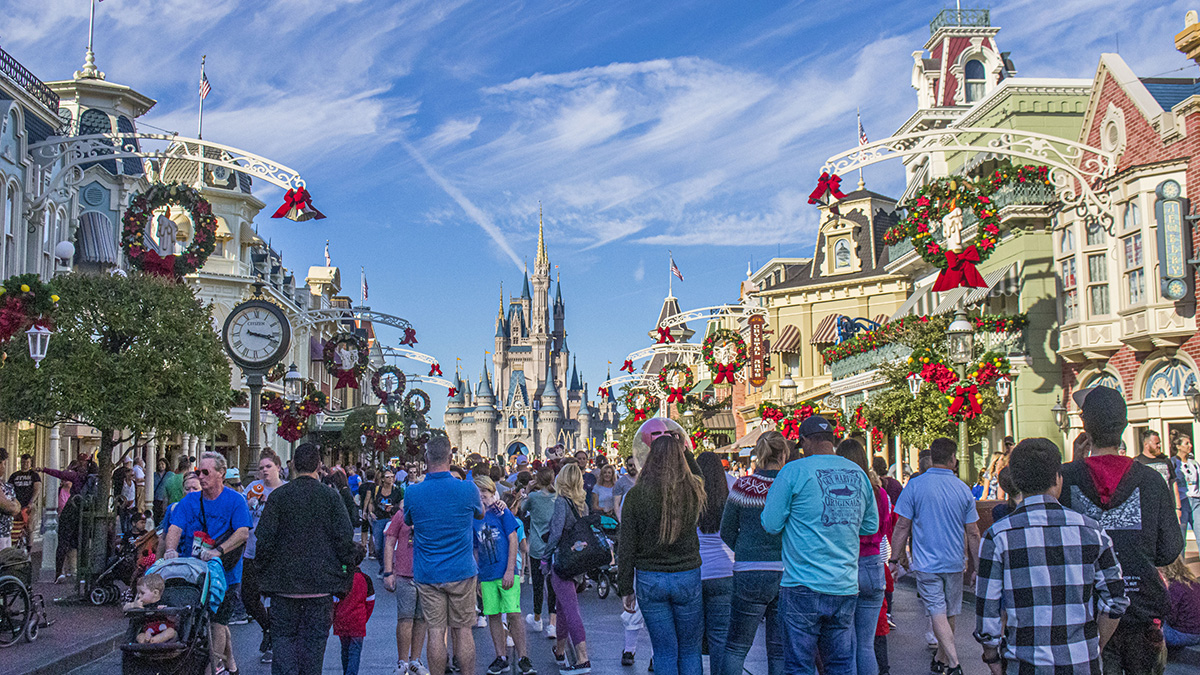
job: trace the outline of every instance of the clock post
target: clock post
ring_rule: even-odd
[[[266,373],[283,359],[290,347],[291,327],[283,308],[262,297],[263,282],[259,279],[254,285],[256,295],[234,307],[225,321],[222,336],[225,349],[230,358],[244,373],[249,390],[250,426],[247,440],[251,456],[256,457],[261,448],[260,430],[261,396]]]
[[[251,458],[256,458],[261,448],[260,435],[260,424],[261,396],[264,380],[264,371],[245,371],[250,399],[250,425],[248,437],[248,446]]]

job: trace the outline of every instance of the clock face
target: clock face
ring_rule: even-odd
[[[1179,184],[1171,179],[1162,183],[1162,194],[1164,198],[1173,199],[1178,198],[1181,192],[1181,188]]]
[[[290,345],[290,326],[280,309],[264,301],[252,300],[237,306],[226,320],[224,338],[226,349],[232,358],[240,365],[258,368],[268,367],[278,362]]]
[[[1170,279],[1166,285],[1165,294],[1169,300],[1178,300],[1182,298],[1186,295],[1186,283],[1181,279]]]

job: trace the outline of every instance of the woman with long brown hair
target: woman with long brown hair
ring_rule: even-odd
[[[656,675],[702,675],[701,645],[704,625],[702,594],[700,546],[697,525],[706,500],[705,488],[685,441],[675,434],[654,438],[648,456],[635,485],[626,496],[622,508],[621,548],[618,557],[618,590],[629,613],[640,606],[653,646]]]

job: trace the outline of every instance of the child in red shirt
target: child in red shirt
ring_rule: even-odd
[[[366,633],[366,625],[373,611],[375,600],[373,583],[358,567],[366,557],[366,548],[359,543],[356,547],[356,566],[350,592],[346,597],[336,603],[333,622],[333,633],[340,638],[343,670],[344,675],[358,675],[363,644]]]

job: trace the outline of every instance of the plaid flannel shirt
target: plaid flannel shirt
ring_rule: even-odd
[[[982,540],[976,592],[977,629],[974,636],[983,646],[999,648],[1008,662],[1008,673],[1071,673],[1100,675],[1098,628],[1093,603],[1093,593],[1100,610],[1115,618],[1121,616],[1128,606],[1121,570],[1111,540],[1097,522],[1063,506],[1049,496],[1037,495],[1026,498],[1017,510],[988,529]]]

